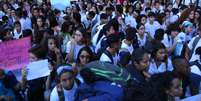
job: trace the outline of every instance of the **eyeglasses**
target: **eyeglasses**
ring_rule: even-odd
[[[91,57],[88,55],[83,55],[79,56],[83,59],[85,58],[89,59]]]
[[[80,34],[76,34],[76,33],[73,35],[78,36],[83,36]]]

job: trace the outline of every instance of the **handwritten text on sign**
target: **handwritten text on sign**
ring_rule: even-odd
[[[31,46],[30,37],[26,37],[28,38],[23,38],[19,40],[14,40],[0,43],[0,68],[3,69],[11,70],[18,69],[23,67],[29,63],[29,57],[28,50]]]

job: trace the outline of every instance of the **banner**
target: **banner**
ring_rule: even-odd
[[[8,41],[0,43],[0,67],[1,69],[12,70],[18,69],[26,66],[29,62],[29,57],[28,50],[31,46],[31,44],[30,37],[25,37],[27,38],[24,38],[17,40]]]
[[[70,0],[50,0],[52,6],[57,9],[63,11],[61,10],[65,10],[67,8],[65,7],[70,7],[71,5]]]

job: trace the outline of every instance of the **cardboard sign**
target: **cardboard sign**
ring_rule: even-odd
[[[25,37],[27,38],[21,38],[23,39],[9,41],[0,43],[0,68],[3,69],[9,70],[13,70],[25,67],[29,62],[29,56],[28,51],[31,46],[31,42],[30,37]]]
[[[50,75],[50,71],[48,65],[48,60],[46,59],[47,60],[42,60],[34,62],[31,62],[31,63],[27,65],[27,74],[28,72],[27,76],[27,80],[31,80],[43,77]]]
[[[67,8],[65,7],[70,7],[71,5],[70,0],[50,0],[52,6],[57,9],[63,11],[61,10],[65,10]]]

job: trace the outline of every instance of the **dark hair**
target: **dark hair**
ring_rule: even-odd
[[[157,15],[153,12],[149,12],[148,17],[155,17]]]
[[[38,45],[31,47],[28,51],[28,52],[33,54],[39,59],[44,59],[46,56],[46,51],[44,50],[45,49],[40,46],[42,45]]]
[[[140,23],[138,24],[137,24],[136,28],[138,29],[142,26],[146,26],[144,24]]]
[[[169,90],[172,86],[172,84],[173,86],[172,81],[177,78],[179,77],[177,76],[172,72],[168,72],[170,71],[162,73],[161,73],[153,75],[152,76],[150,80],[150,82],[154,87],[157,91],[158,92],[158,96],[161,100],[162,101],[168,101],[168,95],[166,94],[166,90]]]
[[[165,45],[164,44],[160,42],[156,42],[153,46],[153,50],[151,54],[152,59],[153,58],[157,58],[156,57],[157,52],[161,49],[165,49]]]
[[[136,36],[137,30],[134,28],[130,27],[128,28],[127,28],[125,32],[126,32],[125,39],[129,40],[129,41],[133,40],[137,40],[137,34]]]
[[[155,32],[154,38],[157,40],[161,40],[159,41],[163,40],[163,37],[165,33],[164,29],[157,29]]]
[[[138,24],[141,23],[141,19],[144,17],[147,18],[147,16],[143,14],[141,14],[137,17],[136,21]]]
[[[73,15],[73,20],[74,18],[77,22],[81,23],[81,17],[80,13],[74,12]]]
[[[97,15],[93,12],[95,11],[89,11],[88,16],[91,16],[89,17],[94,18],[95,15]]]
[[[94,57],[94,55],[91,49],[89,48],[91,47],[86,46],[82,48],[81,48],[79,52],[78,51],[77,60],[78,65],[80,62],[80,58],[79,58],[82,52],[85,51],[90,55],[90,57],[89,62],[93,61]]]
[[[116,11],[120,13],[121,15],[123,12],[123,7],[120,5],[116,5]]]
[[[130,8],[132,8],[132,13],[134,11],[134,7],[131,5],[127,5],[126,8],[126,13],[128,13]]]
[[[171,31],[178,31],[179,33],[180,29],[179,24],[180,23],[176,22],[171,24],[167,27],[166,33],[169,35],[171,35]]]
[[[113,44],[119,42],[120,40],[120,36],[116,34],[112,34],[108,36],[107,37],[107,42],[110,48],[111,47],[112,47]]]
[[[20,25],[22,24],[18,21],[16,21],[15,23],[14,21],[14,26],[19,25]]]
[[[58,42],[58,41],[55,36],[49,36],[45,38],[44,38],[42,42],[41,40],[41,45],[43,46],[47,53],[49,51],[48,46],[48,41],[51,39],[53,39],[57,48],[59,47]]]
[[[103,13],[101,14],[100,15],[100,19],[107,19],[108,17],[108,15],[104,13]]]
[[[132,63],[133,65],[134,63],[135,62],[139,63],[142,59],[143,60],[144,55],[148,53],[144,50],[145,49],[139,48],[134,51],[133,52],[131,57]]]
[[[68,32],[69,34],[69,27],[72,25],[74,25],[72,21],[66,20],[68,21],[66,21],[62,24],[61,31],[65,33]],[[72,34],[71,32],[70,34]]]

